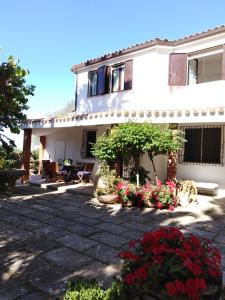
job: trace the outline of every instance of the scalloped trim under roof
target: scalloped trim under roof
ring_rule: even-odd
[[[92,59],[86,61],[72,66],[71,71],[75,73],[78,69],[91,65],[119,56],[131,53],[136,51],[141,50],[152,47],[158,45],[171,46],[175,46],[194,41],[200,39],[204,38],[221,33],[225,32],[225,25],[221,25],[221,26],[198,33],[179,39],[172,41],[165,39],[164,40],[157,38],[138,44],[109,53],[106,54],[102,56]]]

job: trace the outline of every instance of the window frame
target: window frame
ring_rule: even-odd
[[[88,97],[93,97],[98,96],[98,70],[96,69],[97,70],[92,70],[88,72]],[[91,75],[93,74],[95,73],[97,78],[96,81],[96,92],[93,96],[92,91],[92,86],[91,79]]]
[[[194,55],[189,54],[187,57],[187,86],[195,85],[212,82],[222,80],[224,80],[223,67],[224,69],[224,56],[223,49],[219,49],[219,50],[211,52],[205,52]],[[217,56],[215,55],[220,55],[222,56],[221,65],[221,73],[219,73],[220,77],[219,79],[203,81],[204,82],[199,82],[199,69],[198,71],[199,60],[202,59],[207,58],[211,56]],[[196,82],[194,83],[190,83],[190,61],[191,61],[194,60],[196,61]]]
[[[201,161],[191,162],[193,161],[185,161],[185,142],[184,142],[181,150],[179,150],[178,155],[178,161],[180,164],[191,165],[199,165],[218,166],[223,166],[224,164],[224,126],[216,125],[207,126],[207,125],[198,126],[184,126],[180,127],[180,130],[183,132],[185,137],[185,133],[186,129],[202,129],[201,134]],[[203,130],[206,128],[220,128],[221,130],[220,145],[219,154],[220,152],[219,160],[221,160],[217,163],[213,162],[212,163],[208,162],[202,162],[203,154],[203,150],[202,148],[204,144],[203,137]]]
[[[125,62],[122,63],[114,65],[111,66],[111,74],[110,91],[111,93],[120,92],[125,90]],[[118,90],[113,90],[114,79],[113,74],[114,71],[118,69],[122,69],[124,71],[119,71],[119,83]],[[121,84],[122,78],[123,80],[123,87],[122,89]],[[122,75],[123,73],[123,78],[122,77],[121,79]]]

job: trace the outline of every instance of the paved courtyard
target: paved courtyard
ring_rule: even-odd
[[[215,199],[203,196],[199,196],[198,204],[193,204],[186,208],[178,208],[174,212],[162,211],[152,209],[122,208],[118,205],[105,206],[99,204],[89,196],[51,191],[29,186],[20,186],[14,196],[0,195],[0,257],[1,261],[0,268],[0,300],[27,299],[55,299],[63,295],[67,282],[78,276],[89,278],[96,277],[106,288],[110,283],[112,278],[120,273],[121,261],[115,256],[119,251],[127,246],[129,240],[137,238],[146,231],[162,226],[168,225],[180,227],[183,232],[190,232],[213,239],[222,252],[223,256],[222,267],[225,272],[225,200],[222,196]]]

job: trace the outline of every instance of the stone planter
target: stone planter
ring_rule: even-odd
[[[105,204],[114,204],[116,196],[114,194],[111,194],[107,195],[98,195],[97,198],[100,203]]]

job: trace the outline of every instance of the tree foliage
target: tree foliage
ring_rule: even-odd
[[[162,126],[145,123],[140,124],[138,123],[129,122],[127,123],[118,125],[111,130],[108,136],[105,135],[98,137],[93,149],[94,156],[99,160],[110,165],[114,165],[118,157],[122,157],[125,161],[133,158],[137,170],[140,166],[140,157],[145,153],[147,153],[152,163],[155,174],[157,177],[153,158],[158,155],[165,155],[172,151],[177,151],[181,146],[183,140],[179,131],[175,131],[168,128],[168,126]]]
[[[19,61],[15,60],[11,55],[7,61],[0,64],[0,145],[4,148],[9,149],[15,146],[14,141],[10,139],[3,133],[5,128],[9,128],[12,133],[18,134],[20,131],[19,123],[26,120],[26,114],[23,112],[28,109],[27,103],[29,95],[34,95],[34,91],[35,87],[32,85],[26,85],[26,77],[29,72],[25,69],[19,66]]]
[[[75,108],[74,101],[75,100],[71,100],[67,102],[64,107],[58,110],[54,111],[49,114],[47,114],[47,117],[62,117],[68,114],[73,112]]]

